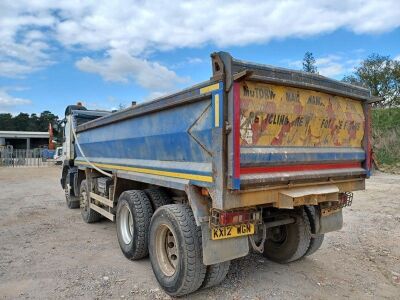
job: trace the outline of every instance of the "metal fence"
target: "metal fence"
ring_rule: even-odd
[[[54,165],[54,160],[44,157],[43,153],[43,149],[34,149],[30,150],[22,149],[14,149],[10,146],[0,147],[0,167],[45,167],[49,166]]]

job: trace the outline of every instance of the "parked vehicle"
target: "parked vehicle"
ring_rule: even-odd
[[[56,165],[58,165],[62,164],[65,159],[65,154],[63,152],[63,147],[57,147],[54,153],[53,158],[54,161]]]
[[[41,157],[46,160],[49,159],[53,158],[56,152],[55,150],[52,150],[45,148],[41,150]]]
[[[365,179],[369,177],[371,158],[369,108],[370,92],[363,88],[326,78],[322,76],[236,60],[225,52],[212,53],[212,79],[180,92],[113,113],[67,108],[65,132],[65,159],[60,183],[65,189],[67,205],[71,208],[81,207],[83,221],[90,223],[106,218],[116,222],[118,242],[123,253],[128,259],[137,260],[149,255],[154,273],[161,287],[171,296],[179,296],[219,284],[226,276],[231,260],[247,255],[250,247],[272,261],[288,263],[312,254],[320,248],[326,233],[341,229],[343,224],[342,209],[351,204],[353,197],[352,191],[365,189]]]

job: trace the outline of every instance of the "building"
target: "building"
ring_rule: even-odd
[[[27,150],[35,148],[47,147],[49,143],[49,132],[41,132],[19,131],[0,131],[0,146],[12,145],[14,149],[27,149]]]

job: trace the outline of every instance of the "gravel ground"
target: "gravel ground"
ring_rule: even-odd
[[[105,221],[94,224],[85,224],[81,219],[79,210],[71,210],[66,207],[63,193],[59,184],[60,169],[55,167],[45,168],[0,168],[0,299],[48,299],[63,298],[86,299],[171,299],[159,287],[153,275],[149,259],[132,262],[127,260],[120,251],[116,237],[115,224]],[[322,247],[317,253],[300,261],[284,265],[273,263],[256,254],[233,261],[227,278],[220,286],[192,294],[190,299],[284,299],[301,298],[324,299],[349,298],[355,299],[400,298],[400,175],[377,174],[367,181],[367,190],[355,193],[353,206],[345,209],[344,217],[345,223],[341,231],[328,234]]]

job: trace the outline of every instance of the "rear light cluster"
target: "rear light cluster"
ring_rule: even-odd
[[[219,223],[222,225],[229,225],[243,223],[248,223],[250,220],[250,213],[246,212],[222,212],[219,217]]]
[[[211,225],[218,226],[223,226],[239,224],[250,223],[255,223],[261,220],[261,212],[254,210],[249,210],[237,211],[239,210],[224,211],[213,209],[211,213]]]

